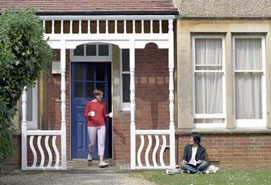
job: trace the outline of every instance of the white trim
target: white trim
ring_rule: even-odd
[[[234,106],[233,104],[234,110],[235,126],[238,128],[266,128],[267,125],[266,120],[266,74],[265,76],[266,70],[266,66],[265,68],[266,63],[265,48],[266,50],[265,43],[265,36],[263,35],[235,35],[233,36],[232,37],[232,46],[233,52],[232,50],[233,70],[233,76],[234,74],[233,81],[233,92]],[[236,119],[235,104],[235,73],[262,73],[261,84],[262,90],[261,94],[262,114],[262,119]],[[235,39],[239,39],[238,38],[248,39],[252,38],[260,38],[262,42],[262,70],[235,70]]]
[[[112,62],[112,46],[111,44],[103,43],[91,43],[87,44],[88,43],[84,44],[84,56],[74,56],[74,49],[70,49],[70,60],[73,62]],[[107,56],[98,56],[98,52],[99,45],[108,45],[109,55]],[[96,45],[96,56],[86,56],[86,45]]]
[[[193,35],[192,38],[192,86],[193,96],[192,100],[193,108],[193,113],[194,119],[213,119],[215,118],[220,119],[224,119],[224,123],[194,123],[195,128],[215,128],[217,127],[222,128],[226,128],[225,120],[226,116],[226,88],[225,67],[225,35],[219,35],[221,34],[217,35]],[[223,90],[222,94],[223,108],[223,113],[221,114],[196,114],[195,107],[195,73],[222,73],[222,86]],[[196,65],[195,56],[195,40],[198,39],[203,39],[201,38],[206,39],[214,39],[214,38],[223,40],[222,41],[222,65]],[[218,70],[196,70],[196,67],[202,66],[207,67],[209,66],[214,67],[212,66],[222,67],[222,69]]]
[[[33,87],[32,88],[32,121],[26,121],[27,127],[29,129],[38,129],[38,84],[39,86],[38,81],[37,81],[35,86]]]
[[[122,49],[120,49],[120,110],[123,111],[130,111],[130,102],[125,102],[124,104],[123,99],[123,80],[122,75],[125,74],[129,74],[130,76],[130,71],[122,71],[122,61],[123,63],[122,56]]]

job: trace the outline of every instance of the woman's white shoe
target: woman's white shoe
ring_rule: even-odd
[[[108,166],[108,163],[107,163],[103,161],[99,163],[99,168],[103,168]]]

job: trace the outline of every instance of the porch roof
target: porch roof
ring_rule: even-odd
[[[18,0],[0,0],[0,8],[2,9],[10,7],[14,7],[18,9],[24,9],[30,7],[30,6],[36,8],[37,14],[48,15],[95,15],[99,14],[113,15],[129,15],[133,14],[137,15],[139,14],[143,15],[156,14],[167,14],[174,15],[178,14],[177,8],[173,5],[173,0],[76,0],[78,1],[70,0],[30,0],[26,1]]]

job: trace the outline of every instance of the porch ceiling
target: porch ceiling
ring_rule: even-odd
[[[18,0],[2,0],[0,3],[0,7],[1,9],[9,7],[15,7],[19,9],[24,9],[31,6],[35,8],[38,14],[52,14],[56,15],[63,14],[83,15],[102,14],[151,14],[178,14],[177,8],[174,7],[173,0],[112,0],[76,0],[78,1],[70,0],[30,0],[26,1]]]

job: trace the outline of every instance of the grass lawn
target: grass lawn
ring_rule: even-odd
[[[162,185],[271,185],[271,171],[220,171],[215,174],[199,174],[195,175],[191,174],[183,174],[167,175],[165,171],[146,171],[142,172],[142,174],[146,179],[157,184]]]

